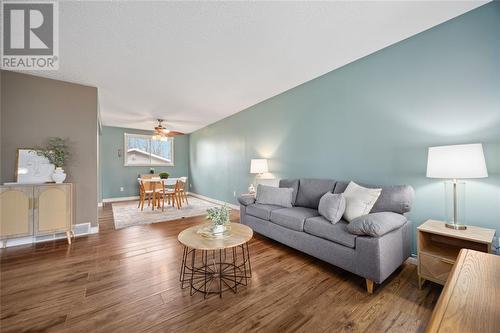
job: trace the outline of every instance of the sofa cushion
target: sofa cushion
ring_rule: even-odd
[[[290,208],[284,208],[273,210],[271,212],[270,221],[277,224],[290,229],[298,231],[303,231],[304,223],[305,220],[310,217],[318,216],[319,214],[317,210],[303,207],[294,207]]]
[[[283,207],[292,207],[292,202],[293,188],[281,188],[269,186],[264,186],[266,185],[259,184],[257,188],[256,199],[256,203],[267,205],[275,205]]]
[[[382,188],[382,191],[378,199],[369,213],[382,212],[392,212],[402,214],[409,212],[411,210],[414,197],[414,190],[410,185],[406,185],[382,186],[363,184],[359,184],[368,188]],[[347,187],[349,182],[338,181],[335,186],[334,193],[343,193]]]
[[[246,208],[246,213],[249,215],[260,218],[265,220],[269,220],[270,219],[271,211],[278,209],[282,209],[284,207],[273,205],[269,205],[261,204],[255,203],[257,204],[248,205]]]
[[[379,212],[377,213],[372,213],[365,215],[359,217],[350,222],[346,229],[351,233],[358,235],[366,235],[375,237],[379,237],[384,235],[387,233],[399,228],[404,225],[407,221],[406,217],[403,215],[391,212]]]
[[[279,187],[282,188],[292,188],[293,190],[292,201],[292,205],[295,205],[296,200],[299,187],[299,180],[297,179],[281,179],[279,182]]]
[[[332,223],[337,223],[342,217],[344,213],[346,206],[346,201],[342,194],[335,194],[328,192],[321,197],[318,208],[318,213]]]
[[[296,201],[295,206],[305,207],[307,208],[318,209],[319,202],[321,198],[325,193],[333,191],[335,184],[335,180],[327,179],[300,179],[299,183],[299,187]]]
[[[348,225],[346,221],[342,220],[337,223],[333,224],[323,217],[321,216],[306,219],[304,226],[304,231],[309,234],[343,245],[351,248],[355,248],[355,243],[357,236],[348,232],[346,227]]]

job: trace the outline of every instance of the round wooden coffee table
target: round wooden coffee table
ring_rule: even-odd
[[[230,223],[231,230],[227,236],[220,238],[207,237],[198,233],[198,230],[209,225],[210,223],[206,224],[194,226],[184,230],[178,235],[178,239],[184,247],[180,275],[181,288],[190,287],[190,295],[199,292],[203,293],[205,298],[211,294],[218,294],[221,298],[223,291],[230,290],[236,293],[239,285],[246,286],[249,278],[251,278],[251,270],[250,257],[248,249],[248,241],[253,237],[253,230],[247,226],[239,223]]]

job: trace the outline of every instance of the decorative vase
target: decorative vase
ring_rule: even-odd
[[[52,175],[52,179],[56,182],[54,183],[63,183],[66,178],[66,175],[64,171],[61,167],[57,167]]]
[[[204,237],[212,239],[217,239],[224,238],[230,235],[231,233],[231,228],[230,223],[222,225],[208,224],[199,229],[198,229],[197,233]]]
[[[226,225],[213,225],[212,228],[212,233],[215,234],[221,234],[225,232],[226,230]]]

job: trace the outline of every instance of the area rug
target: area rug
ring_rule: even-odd
[[[138,207],[138,201],[117,202],[112,204],[112,208],[113,212],[115,229],[119,229],[139,225],[170,221],[182,218],[202,215],[206,214],[206,210],[209,208],[218,206],[217,204],[190,196],[188,196],[188,200],[189,204],[183,203],[183,206],[179,209],[175,208],[170,205],[165,204],[165,210],[157,209],[153,210],[145,203],[143,212]]]

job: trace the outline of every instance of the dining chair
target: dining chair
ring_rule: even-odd
[[[180,209],[182,205],[180,198],[180,193],[181,181],[177,180],[173,188],[168,187],[165,183],[166,182],[161,182],[161,187],[160,191],[157,191],[156,195],[158,199],[162,198],[162,211],[164,211],[165,201],[166,198],[167,200],[167,204],[171,203],[173,207],[177,206],[177,209]]]
[[[178,179],[180,183],[181,181],[181,185],[179,189],[179,194],[181,198],[181,202],[184,202],[185,199],[186,204],[189,204],[187,196],[187,192],[186,187],[188,179],[188,177],[181,177]]]
[[[138,179],[139,187],[139,193],[140,195],[138,208],[140,207],[142,212],[144,206],[144,202],[147,197],[148,203],[148,208],[150,205],[152,200],[154,200],[154,191],[152,190],[151,183],[149,182],[144,182],[141,177]],[[153,205],[155,204],[153,201]]]

